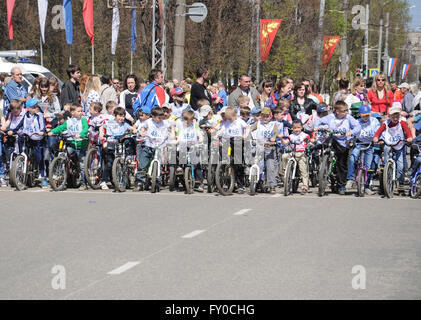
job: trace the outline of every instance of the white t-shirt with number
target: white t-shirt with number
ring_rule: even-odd
[[[151,118],[142,123],[142,128],[145,128],[147,130],[145,140],[145,146],[152,148],[156,148],[163,144],[168,138],[171,125],[168,120],[163,120],[158,123]]]
[[[222,136],[223,138],[242,137],[244,134],[245,129],[248,127],[247,123],[243,120],[239,118],[238,118],[232,122],[228,121],[226,121],[221,124]]]

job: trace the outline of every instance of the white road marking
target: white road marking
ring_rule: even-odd
[[[243,209],[233,214],[234,215],[243,215],[248,212],[252,210],[253,209]]]
[[[181,237],[184,238],[192,238],[206,231],[207,230],[196,230],[192,232]]]
[[[136,261],[138,262],[129,262],[107,273],[107,274],[112,275],[117,275],[121,274],[126,271],[134,267],[140,263],[140,262]]]

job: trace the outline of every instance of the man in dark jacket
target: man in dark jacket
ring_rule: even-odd
[[[205,85],[204,86],[205,80],[209,79],[209,73],[206,67],[202,66],[197,70],[196,74],[197,78],[196,82],[192,84],[191,91],[190,104],[193,110],[195,111],[198,109],[197,102],[202,99],[205,99],[209,101],[209,105],[212,105],[212,99]]]
[[[65,104],[69,103],[80,104],[80,92],[78,79],[79,80],[81,76],[81,70],[79,66],[75,65],[69,65],[66,71],[70,79],[63,84],[61,93],[60,98],[60,102],[62,109]]]

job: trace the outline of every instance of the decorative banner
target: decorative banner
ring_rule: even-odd
[[[44,44],[45,42],[45,24],[47,12],[48,4],[48,0],[38,0],[38,9],[39,15],[40,27],[41,39]]]
[[[63,14],[65,24],[66,40],[68,45],[71,45],[73,41],[73,30],[72,13],[72,9],[71,0],[63,0],[64,13]]]
[[[137,35],[136,24],[136,9],[132,9],[131,14],[131,20],[132,18],[131,27],[131,51],[134,53],[136,50]],[[134,0],[132,0],[132,6],[134,6]]]
[[[261,62],[265,62],[267,59],[272,45],[277,32],[283,19],[261,19],[260,22],[261,35],[260,36],[260,53],[261,57],[260,58]]]
[[[93,0],[86,0],[84,1],[83,10],[83,16],[85,27],[86,32],[90,39],[92,46],[94,45],[94,31],[93,10]]]
[[[324,36],[323,53],[322,63],[323,67],[327,67],[328,64],[339,41],[340,40],[340,36]]]
[[[118,38],[118,37],[120,22],[119,10],[117,6],[116,7],[117,2],[118,1],[114,0],[113,4],[116,6],[113,9],[112,28],[112,38],[111,51],[112,55],[115,55]]]
[[[403,66],[402,75],[402,79],[403,81],[406,77],[411,66],[410,64],[405,64]]]
[[[15,2],[15,0],[7,0],[7,11],[8,23],[9,39],[12,40],[13,40],[13,31],[12,16],[14,8]]]
[[[397,61],[399,59],[395,58],[389,58],[388,73],[388,77],[391,77],[395,67],[396,67]]]

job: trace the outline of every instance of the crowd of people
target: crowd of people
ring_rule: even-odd
[[[249,75],[244,74],[239,77],[237,86],[228,91],[222,81],[210,85],[208,69],[203,66],[198,69],[195,82],[190,78],[165,81],[162,72],[157,69],[151,70],[148,79],[140,79],[134,74],[126,76],[124,81],[105,75],[83,75],[78,65],[71,65],[66,69],[69,79],[59,89],[57,79],[37,78],[28,93],[22,84],[22,71],[16,66],[9,73],[0,76],[0,113],[2,140],[0,144],[0,186],[6,188],[12,155],[21,153],[23,135],[29,136],[39,168],[41,187],[49,188],[48,168],[54,156],[52,149],[57,142],[56,136],[64,132],[72,136],[68,151],[77,154],[82,174],[80,190],[88,190],[83,168],[87,152],[95,143],[101,146],[105,160],[100,185],[103,190],[109,189],[116,137],[130,132],[136,144],[135,150],[137,169],[135,190],[144,190],[149,166],[157,148],[166,143],[189,148],[198,145],[210,145],[211,141],[227,141],[231,138],[266,142],[261,165],[265,173],[263,182],[270,193],[275,193],[282,182],[286,164],[293,146],[301,178],[301,195],[309,192],[308,150],[322,144],[331,134],[336,158],[337,192],[343,194],[355,186],[355,165],[359,157],[362,143],[369,144],[363,165],[375,172],[382,164],[382,154],[387,158],[389,148],[393,148],[393,157],[397,164],[397,178],[401,192],[413,173],[417,171],[421,159],[409,145],[421,141],[421,92],[417,84],[389,82],[384,74],[379,74],[373,79],[355,78],[352,83],[346,78],[338,80],[338,89],[328,101],[318,92],[317,85],[313,80],[284,78],[275,82],[268,78],[256,86]],[[247,165],[242,159],[235,167],[235,191],[243,194],[248,186]],[[196,190],[203,193],[206,183],[212,183],[205,173],[204,166],[197,157],[194,162]],[[367,180],[365,192],[372,195],[375,191],[372,174]]]

